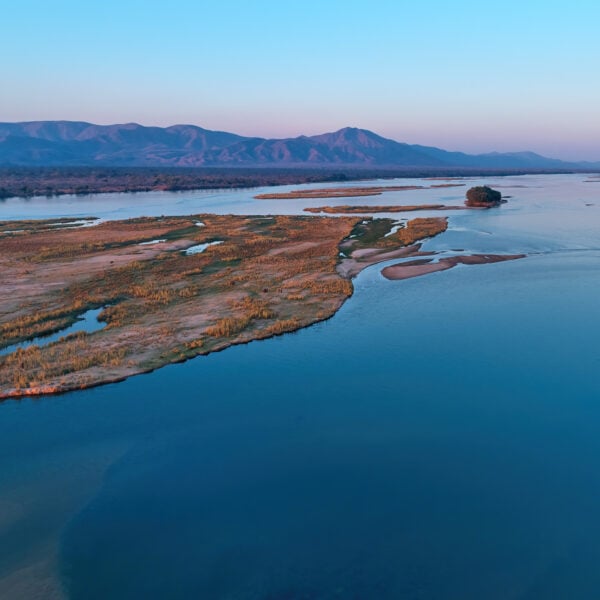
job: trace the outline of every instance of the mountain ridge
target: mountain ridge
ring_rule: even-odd
[[[586,162],[571,162],[545,157],[530,151],[498,153],[494,152],[474,155],[428,146],[398,142],[365,129],[349,127],[317,135],[280,138],[249,137],[223,131],[215,131],[189,124],[178,124],[166,127],[146,126],[135,123],[99,125],[82,121],[29,121],[0,124],[0,166],[67,166],[188,167],[365,167],[563,169],[598,169],[600,163]]]

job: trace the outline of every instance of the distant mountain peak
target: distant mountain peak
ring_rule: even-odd
[[[492,153],[476,155],[446,151],[438,148],[402,143],[381,136],[369,130],[351,126],[312,136],[301,135],[295,138],[275,139],[242,136],[224,131],[211,131],[192,124],[177,124],[167,127],[149,127],[134,122],[110,125],[98,125],[82,121],[60,121],[0,122],[0,165],[47,166],[100,165],[109,166],[197,167],[203,166],[256,167],[346,166],[350,167],[512,169],[553,169],[600,168],[598,163],[569,163],[546,158],[532,152]]]

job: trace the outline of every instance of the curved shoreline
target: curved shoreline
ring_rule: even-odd
[[[95,333],[80,332],[44,346],[31,346],[0,357],[0,398],[15,398],[62,393],[117,381],[238,344],[291,332],[332,317],[354,290],[348,276],[342,276],[337,267],[350,257],[340,258],[340,245],[344,240],[365,250],[362,239],[368,239],[374,253],[368,260],[361,260],[362,268],[386,258],[388,250],[405,246],[400,237],[383,238],[391,229],[392,220],[295,216],[204,216],[144,218],[102,223],[92,228],[48,228],[42,223],[24,233],[0,235],[0,263],[10,284],[0,304],[0,334],[5,347],[17,340],[27,340],[47,333],[91,305],[108,307],[98,317],[108,325]],[[182,250],[221,239],[223,244],[208,246],[204,253],[187,254]]]
[[[120,381],[236,345],[290,333],[333,317],[355,290],[350,280],[366,268],[391,259],[416,257],[414,261],[384,268],[382,274],[389,279],[402,279],[449,268],[459,264],[480,264],[523,257],[491,255],[447,257],[432,263],[434,253],[421,251],[421,241],[447,230],[447,217],[414,218],[397,230],[392,219],[297,216],[224,216],[204,214],[185,217],[145,218],[106,222],[91,228],[46,228],[43,223],[22,234],[0,235],[0,264],[15,280],[0,306],[0,329],[5,347],[15,339],[28,339],[56,328],[56,318],[64,320],[91,304],[107,307],[99,317],[107,326],[93,333],[79,332],[42,347],[33,346],[0,356],[0,400],[64,393]],[[224,243],[208,246],[206,252],[186,255],[184,249],[219,238]],[[200,218],[205,227],[195,226]],[[5,318],[14,313],[16,321]],[[23,307],[21,297],[29,299]]]

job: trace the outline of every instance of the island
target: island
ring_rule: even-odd
[[[466,184],[447,183],[443,184],[434,184],[429,186],[413,185],[369,186],[353,187],[339,187],[307,189],[302,189],[285,192],[278,192],[259,194],[255,195],[254,198],[263,200],[270,199],[310,199],[333,198],[376,196],[387,192],[402,191],[411,191],[427,189],[453,187],[461,187]]]
[[[470,207],[465,206],[458,206],[439,204],[425,204],[423,205],[342,205],[314,207],[307,207],[303,209],[306,212],[317,214],[321,213],[330,214],[364,214],[426,211],[464,210]]]
[[[170,364],[238,344],[293,331],[332,316],[353,292],[351,278],[367,266],[385,260],[407,256],[424,256],[417,242],[447,229],[446,218],[414,219],[398,226],[390,219],[301,216],[245,216],[202,214],[189,216],[141,218],[97,223],[93,218],[0,222],[0,268],[4,276],[0,307],[0,398],[57,393],[117,381]],[[101,328],[60,335],[91,310],[97,310]],[[48,334],[59,334],[59,338],[48,343]]]
[[[507,200],[503,200],[501,193],[487,186],[477,186],[469,189],[466,194],[465,206],[472,208],[490,208],[498,206]]]
[[[481,254],[473,254],[471,255],[460,255],[448,257],[444,257],[434,262],[432,258],[419,259],[408,261],[387,267],[382,270],[382,275],[386,278],[392,280],[402,280],[450,269],[460,264],[467,265],[476,265],[501,262],[525,258],[525,254],[505,255]]]

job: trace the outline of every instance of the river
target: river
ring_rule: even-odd
[[[539,175],[469,180],[466,186],[487,183],[513,197],[499,209],[449,212],[449,231],[425,243],[424,250],[524,254],[526,259],[487,265],[465,266],[404,281],[385,281],[377,264],[355,278],[355,293],[332,319],[291,334],[235,347],[122,382],[54,397],[0,403],[0,596],[4,598],[143,599],[479,599],[598,598],[600,585],[600,407],[600,186],[584,175]],[[303,207],[329,204],[328,200],[258,201],[253,196],[273,188],[219,192],[153,193],[4,201],[0,206],[0,219],[95,215],[103,219],[165,214],[216,213],[298,213]],[[344,199],[343,204],[462,203],[465,187],[390,193],[372,198]],[[404,179],[388,184],[433,183]]]

